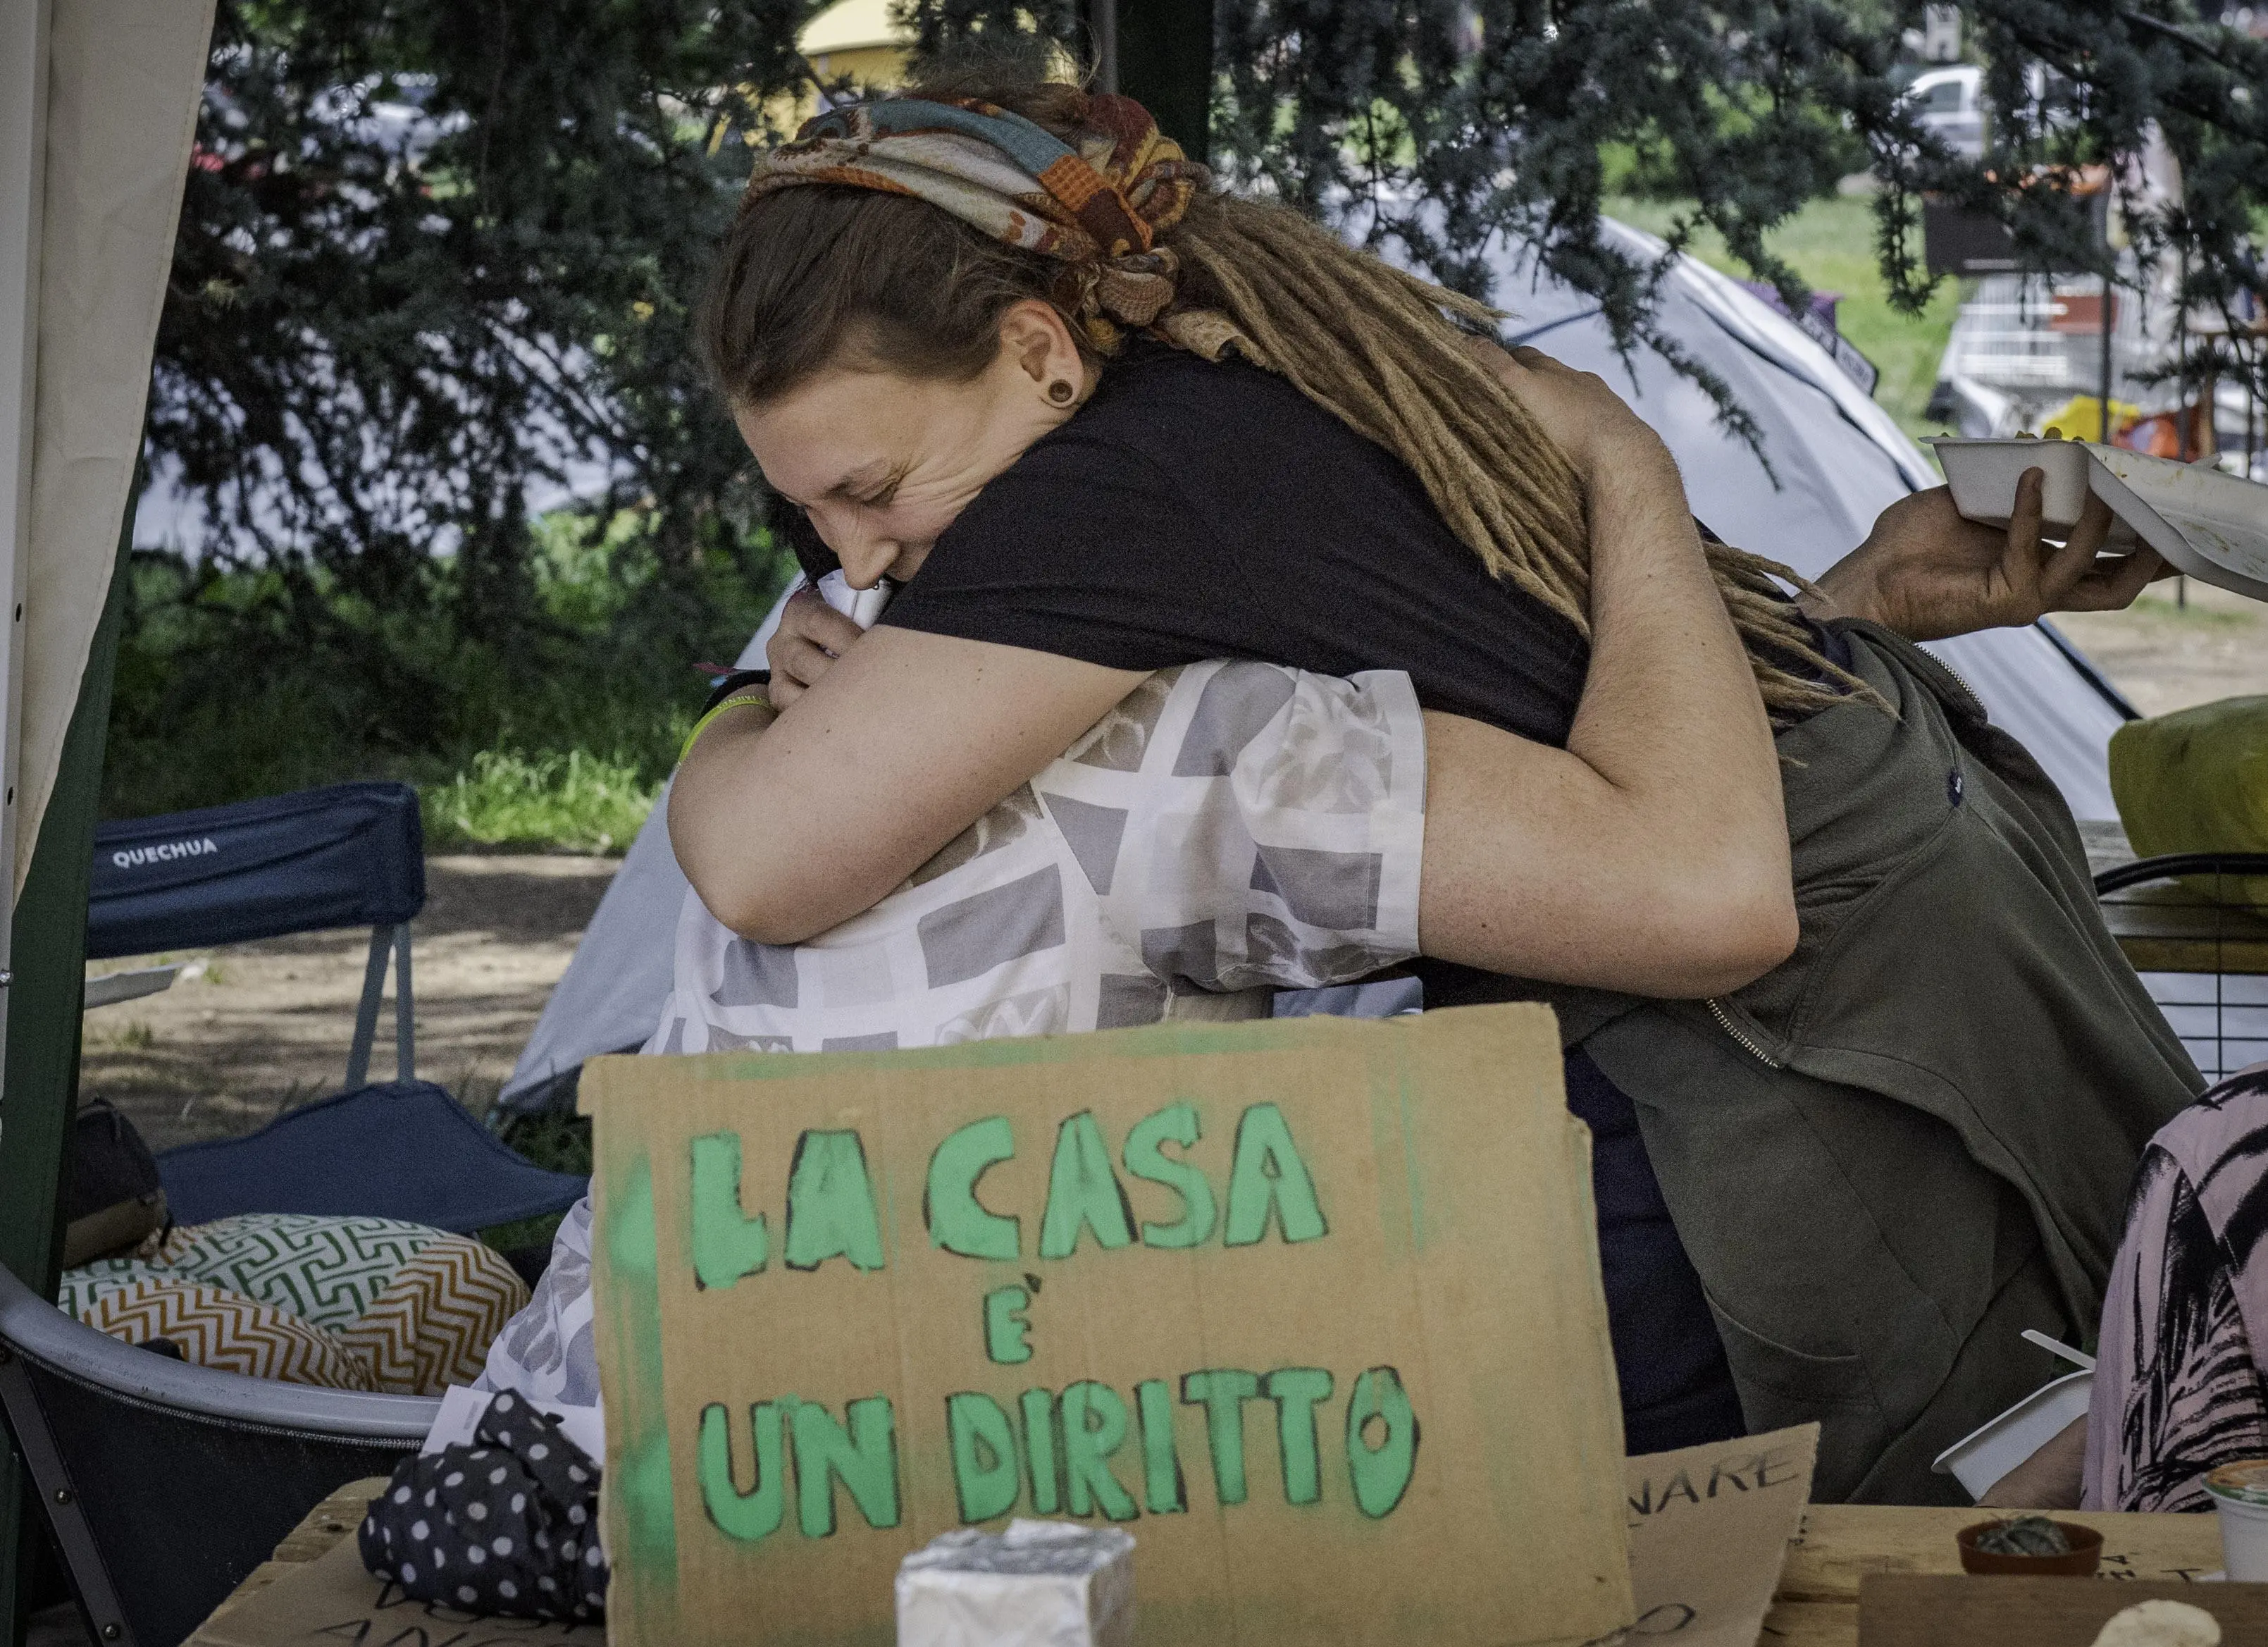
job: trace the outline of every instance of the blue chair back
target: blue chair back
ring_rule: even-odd
[[[421,912],[425,898],[423,827],[416,792],[401,783],[357,781],[251,801],[99,825],[90,894],[88,955],[92,959],[197,948],[341,927],[400,926]]]
[[[424,905],[425,887],[422,821],[416,792],[405,784],[371,781],[342,784],[246,802],[99,825],[90,890],[87,956],[96,959],[224,944],[368,924],[372,931],[347,1070],[348,1089],[365,1086],[389,954],[395,970],[396,1080],[414,1080],[414,1008],[409,922]]]

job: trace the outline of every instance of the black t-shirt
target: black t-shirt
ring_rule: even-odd
[[[1115,668],[1144,671],[1220,657],[1244,657],[1338,676],[1380,668],[1407,671],[1424,705],[1478,719],[1542,742],[1564,746],[1583,686],[1589,649],[1570,624],[1513,586],[1493,579],[1443,522],[1411,470],[1278,377],[1242,363],[1212,364],[1162,345],[1140,344],[1107,368],[1089,403],[984,488],[942,535],[880,622],[905,629],[1027,647]],[[1630,1101],[1578,1049],[1567,1058],[1571,1104],[1592,1128],[1602,1270],[1629,1436],[1636,1451],[1662,1451],[1742,1433],[1742,1414],[1703,1291],[1661,1200]],[[1443,962],[1419,960],[1429,1008],[1520,997],[1520,982]]]
[[[1543,742],[1564,744],[1582,689],[1588,649],[1572,625],[1513,585],[1495,580],[1442,521],[1410,469],[1277,376],[1241,362],[1209,363],[1180,351],[1147,343],[1108,366],[1089,403],[987,485],[944,534],[881,621],[905,629],[1023,646],[1119,668],[1148,670],[1215,658],[1241,656],[1339,676],[1371,668],[1408,671],[1424,705],[1470,716]]]

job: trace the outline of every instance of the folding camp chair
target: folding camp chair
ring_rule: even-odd
[[[107,1336],[56,1310],[0,1267],[0,1411],[21,1452],[95,1639],[106,1647],[175,1647],[260,1564],[308,1509],[350,1481],[389,1473],[398,1460],[417,1450],[440,1405],[431,1398],[368,1394],[260,1380],[182,1363]]]
[[[583,1194],[585,1179],[534,1167],[495,1140],[442,1089],[415,1080],[409,924],[425,900],[423,841],[416,794],[401,784],[367,782],[99,827],[91,895],[88,954],[99,957],[189,948],[367,924],[373,929],[344,1091],[291,1111],[254,1135],[178,1147],[158,1159],[173,1215],[188,1223],[253,1212],[387,1216],[465,1233],[563,1210]],[[369,1085],[368,1068],[389,951],[396,963],[397,1076],[384,1088]]]
[[[346,1092],[293,1110],[253,1136],[185,1146],[158,1157],[170,1203],[186,1222],[260,1211],[398,1217],[463,1233],[564,1209],[585,1191],[583,1178],[539,1169],[503,1146],[439,1087],[413,1080],[408,924],[424,903],[422,839],[414,791],[372,782],[104,827],[98,832],[87,952],[95,956],[139,954],[367,924],[374,929]],[[77,1593],[99,1643],[174,1647],[261,1562],[308,1508],[349,1481],[386,1473],[426,1435],[438,1402],[260,1380],[184,1363],[109,1338],[67,1315],[0,1267],[0,1414],[29,1472]],[[367,1070],[388,952],[397,956],[398,1081],[369,1087]]]
[[[2204,1075],[2214,1081],[2268,1057],[2268,853],[2205,852],[2157,856],[2114,865],[2095,875],[2095,885],[2108,927]]]
[[[397,1081],[415,1078],[410,924],[425,900],[422,825],[416,791],[403,784],[361,781],[271,798],[98,826],[90,895],[87,956],[95,959],[217,945],[367,924],[372,931],[345,1084],[350,1089],[365,1086],[389,953],[394,957]]]

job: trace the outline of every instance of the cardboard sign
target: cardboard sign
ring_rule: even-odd
[[[596,1123],[594,1283],[599,1358],[607,1400],[610,1641],[633,1643],[889,1642],[896,1564],[940,1530],[1017,1516],[1110,1519],[1134,1534],[1138,1638],[1146,1643],[1501,1643],[1592,1640],[1631,1621],[1620,1426],[1589,1199],[1588,1134],[1565,1112],[1555,1022],[1543,1007],[1507,1005],[1381,1023],[1318,1019],[1151,1028],[903,1052],[600,1059],[580,1089]]]
[[[444,1606],[405,1598],[396,1584],[376,1578],[364,1570],[356,1540],[350,1535],[317,1560],[284,1569],[274,1584],[225,1606],[190,1637],[185,1647],[606,1647],[608,1635],[601,1626],[511,1618],[480,1618]]]
[[[1625,1466],[1630,1562],[1637,1614],[1635,1638],[1672,1637],[1680,1647],[1754,1647],[1773,1600],[1789,1545],[1801,1526],[1814,1469],[1819,1427],[1815,1422],[1731,1441],[1629,1459]]]

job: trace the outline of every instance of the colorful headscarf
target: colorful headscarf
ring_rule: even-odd
[[[1000,241],[1060,260],[1065,270],[1056,297],[1085,324],[1091,342],[1106,352],[1116,351],[1123,327],[1149,328],[1159,322],[1174,300],[1179,259],[1156,238],[1180,220],[1194,191],[1209,181],[1208,168],[1189,160],[1138,101],[1117,94],[1093,94],[1074,147],[1020,114],[975,100],[879,99],[836,108],[804,124],[794,141],[760,156],[747,188],[747,200],[799,185],[836,184],[919,197]]]

